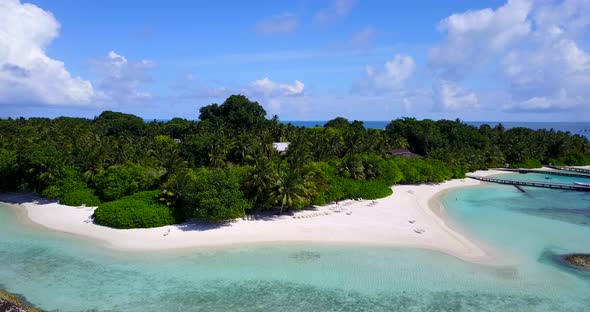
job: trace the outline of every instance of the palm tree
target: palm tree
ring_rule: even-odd
[[[272,186],[275,185],[278,177],[271,164],[265,157],[255,157],[248,155],[247,159],[254,163],[253,168],[244,184],[247,197],[253,201],[254,207],[259,208],[264,206],[269,193]]]
[[[289,208],[296,207],[300,205],[304,202],[304,195],[306,191],[303,185],[292,176],[285,177],[281,177],[277,179],[271,190],[271,191],[267,200],[267,205],[274,207],[278,207],[281,214],[285,208]]]

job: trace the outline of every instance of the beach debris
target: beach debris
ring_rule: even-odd
[[[418,234],[421,234],[425,232],[425,230],[421,228],[417,228],[419,229],[414,229],[414,232]]]
[[[410,220],[408,222],[411,224],[413,224],[417,221],[415,220]]]
[[[163,235],[164,236],[168,236],[170,234],[171,230],[169,227],[167,230]]]
[[[350,211],[346,212],[347,215],[351,215],[352,213],[352,211]]]
[[[414,192],[415,191],[411,190],[406,191],[410,194],[414,194]]]

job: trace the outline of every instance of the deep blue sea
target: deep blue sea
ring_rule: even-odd
[[[536,130],[541,129],[567,131],[573,134],[579,134],[590,138],[590,122],[511,122],[501,122],[495,121],[483,122],[467,121],[464,123],[478,127],[484,124],[487,124],[493,127],[501,123],[506,129],[518,127],[523,127]],[[308,127],[322,126],[328,121],[282,121],[286,124],[290,123],[297,126]],[[371,129],[384,129],[391,121],[364,121],[365,127]]]
[[[177,252],[126,252],[109,250],[98,243],[24,224],[14,208],[0,204],[0,288],[22,295],[30,302],[47,311],[79,312],[84,311],[282,311],[428,311],[433,312],[490,311],[544,311],[590,311],[590,274],[566,267],[555,259],[559,254],[590,251],[590,193],[528,188],[522,193],[512,186],[487,184],[483,186],[451,190],[442,201],[453,227],[459,228],[470,237],[491,248],[503,251],[502,265],[485,265],[467,262],[439,252],[405,248],[383,248],[364,246],[321,246],[308,244],[240,247],[209,250],[205,249]],[[526,178],[545,181],[545,175],[530,175]],[[550,176],[556,182],[566,182],[566,177]]]
[[[585,136],[590,139],[590,122],[511,122],[489,121],[463,121],[467,124],[478,127],[484,124],[487,124],[493,127],[501,123],[506,129],[518,127],[523,127],[536,130],[541,129],[564,131]],[[316,121],[280,121],[284,124],[292,124],[296,126],[309,128],[318,126],[322,126],[327,123],[327,120],[320,120]],[[369,129],[384,129],[392,121],[363,121],[365,127]],[[166,119],[153,119],[144,121],[149,122],[154,121],[164,122],[169,121]]]

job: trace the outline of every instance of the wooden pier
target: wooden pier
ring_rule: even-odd
[[[590,169],[579,168],[577,167],[561,166],[547,165],[543,167],[545,167],[558,170],[574,172],[587,174],[590,175]]]
[[[563,171],[556,171],[562,169],[552,170],[527,169],[522,169],[500,168],[495,169],[496,170],[510,172],[521,173],[525,174],[526,173],[537,173],[542,174],[555,175],[573,177],[583,178],[590,179],[590,170],[588,175],[580,172],[580,173],[569,171],[571,172]],[[546,166],[553,169],[557,169],[552,167]]]
[[[590,192],[590,187],[572,184],[556,183],[551,183],[532,181],[521,181],[515,180],[501,179],[490,177],[482,177],[467,175],[468,178],[470,178],[482,181],[502,184],[518,186],[525,186],[543,188],[556,189],[577,191],[581,191]]]

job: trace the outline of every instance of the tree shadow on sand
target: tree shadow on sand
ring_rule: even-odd
[[[34,194],[22,193],[0,193],[0,201],[11,204],[21,204],[32,203],[42,205],[58,203],[58,200],[45,198],[39,196]]]

